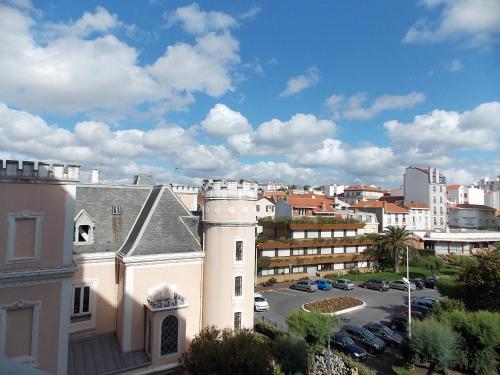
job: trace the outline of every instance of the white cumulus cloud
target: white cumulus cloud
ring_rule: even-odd
[[[286,88],[280,93],[280,97],[286,97],[291,96],[297,94],[319,82],[320,78],[319,70],[313,66],[307,69],[304,74],[292,77],[287,81]]]
[[[249,133],[252,129],[246,117],[239,112],[231,110],[230,108],[223,104],[218,103],[211,109],[205,118],[201,123],[202,128],[208,135],[216,137],[227,137],[234,134]]]

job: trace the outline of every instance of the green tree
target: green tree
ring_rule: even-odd
[[[271,258],[266,256],[262,256],[257,258],[257,267],[259,270],[269,268],[269,267],[271,263]]]
[[[279,362],[281,370],[286,374],[306,374],[308,362],[308,346],[306,342],[303,338],[290,335],[285,335],[277,338],[272,347],[272,353]]]
[[[468,265],[459,272],[459,280],[464,283],[465,303],[469,309],[483,309],[493,311],[500,311],[500,250],[491,250],[474,255],[478,263]]]
[[[412,254],[416,254],[415,248],[412,243],[413,241],[412,232],[406,229],[406,226],[401,227],[397,226],[388,226],[384,233],[379,237],[378,241],[381,251],[385,252],[389,258],[393,260],[393,271],[398,274],[399,270],[399,265],[407,250]]]
[[[437,256],[427,256],[419,259],[417,263],[419,266],[431,272],[432,275],[435,276],[435,273],[440,271],[444,266],[445,264],[442,258]]]
[[[183,357],[181,362],[189,374],[198,375],[227,375],[238,374],[242,375],[261,374],[274,374],[270,365],[271,361],[271,357],[267,343],[258,335],[249,330],[245,329],[234,331],[217,329],[216,327],[206,327],[199,334],[195,336],[188,351]]]
[[[455,357],[455,351],[457,347],[457,335],[448,324],[432,319],[427,319],[422,321],[416,321],[412,322],[412,333],[409,345],[410,361],[413,363],[419,363],[426,362],[430,363],[429,373],[433,373],[434,369],[443,369],[453,364]]]
[[[296,309],[285,319],[291,333],[303,338],[313,348],[317,348],[326,344],[334,327],[339,324],[339,318],[323,314],[315,311],[307,312],[297,309]]]

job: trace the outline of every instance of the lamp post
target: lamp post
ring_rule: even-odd
[[[407,284],[408,294],[408,336],[410,340],[411,338],[411,285],[409,277],[409,249],[410,248],[406,247],[406,258],[407,278],[403,277],[403,281]]]

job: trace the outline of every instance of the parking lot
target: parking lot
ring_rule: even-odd
[[[365,308],[348,313],[338,315],[342,321],[342,324],[350,324],[361,326],[370,322],[388,322],[395,311],[404,307],[408,300],[408,292],[392,289],[383,292],[359,287],[354,287],[354,289],[346,291],[339,289],[334,289],[327,291],[318,291],[310,293],[284,288],[260,293],[268,300],[270,308],[268,311],[255,313],[256,321],[262,317],[270,321],[286,327],[285,319],[293,309],[300,308],[304,303],[320,299],[348,295],[363,300],[366,304]],[[391,373],[390,369],[392,364],[398,358],[400,354],[398,349],[388,348],[384,354],[373,356],[370,355],[366,365],[375,370],[377,374],[382,374]],[[438,290],[428,289],[411,291],[411,297],[428,296],[439,297]]]

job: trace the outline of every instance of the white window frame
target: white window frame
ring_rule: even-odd
[[[232,295],[233,303],[241,303],[244,301],[245,293],[245,278],[243,274],[244,273],[235,273],[237,274],[233,274],[232,289]],[[241,277],[241,293],[240,297],[235,295],[236,288],[236,277]]]
[[[70,333],[71,333],[83,330],[94,329],[96,320],[96,292],[98,284],[98,280],[83,280],[72,284],[71,305],[71,317],[76,317],[85,316],[89,314],[90,318],[86,320],[71,322],[70,327]],[[89,313],[75,314],[73,314],[75,288],[80,288],[90,286],[89,301]],[[83,299],[83,294],[81,294],[81,298]]]
[[[43,214],[29,211],[25,211],[21,212],[8,214],[7,253],[6,263],[17,263],[38,262],[40,261],[42,224],[43,220]],[[33,257],[26,257],[19,258],[15,256],[15,227],[17,219],[35,219],[35,240]]]
[[[18,357],[14,359],[32,367],[38,367],[37,359],[38,339],[39,316],[41,305],[41,301],[30,301],[21,299],[16,302],[11,304],[0,306],[0,356],[5,357],[6,339],[7,311],[20,309],[33,308],[32,317],[31,347],[29,356]]]
[[[95,222],[87,212],[83,208],[75,217],[74,221],[74,225],[73,244],[78,245],[90,245],[94,244],[94,236]],[[90,227],[89,232],[89,241],[78,241],[78,234],[79,236],[78,228],[82,225],[87,225]],[[88,223],[81,224],[80,221],[82,221],[82,217],[86,217],[88,219]]]

